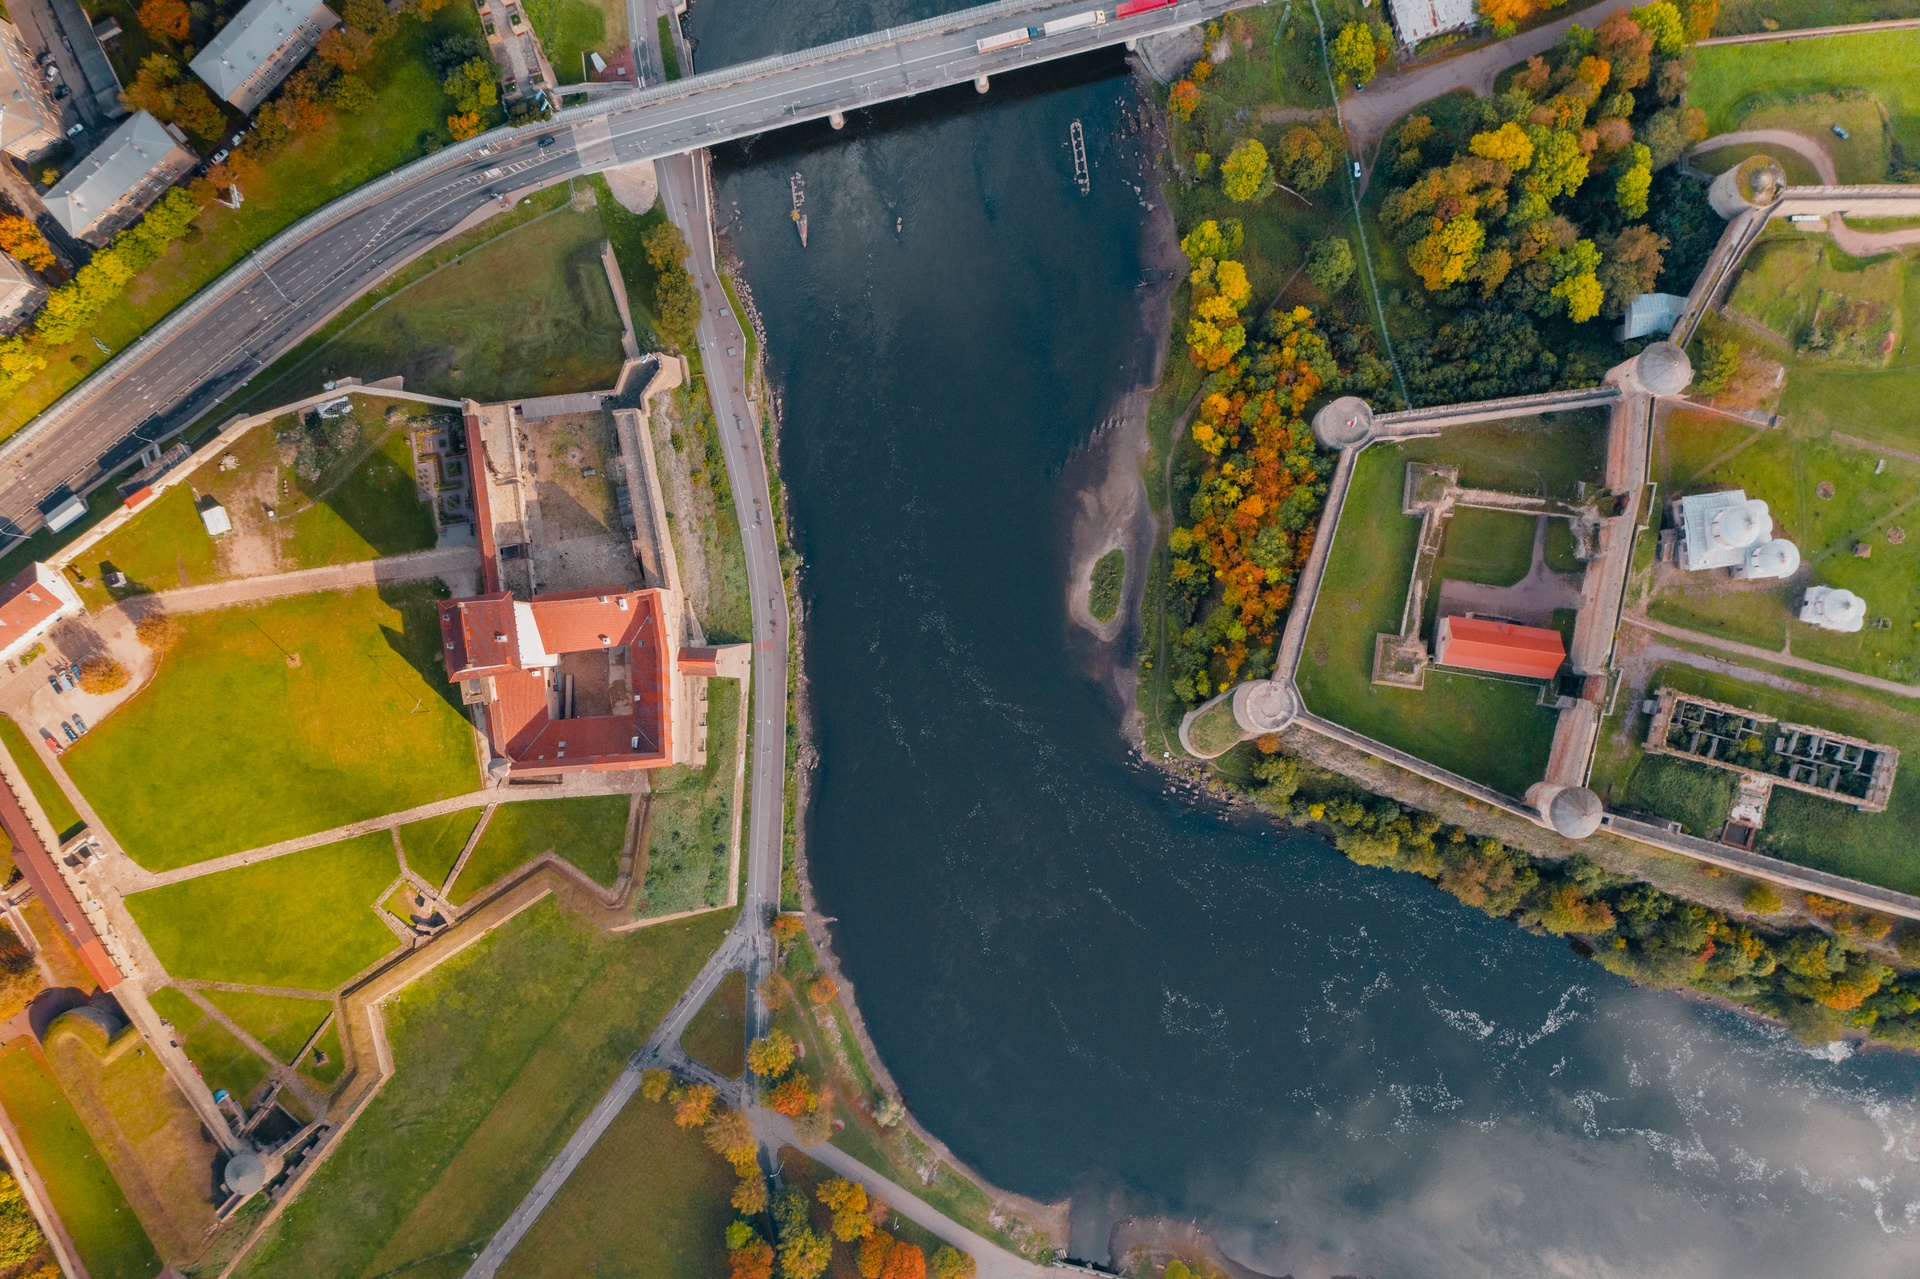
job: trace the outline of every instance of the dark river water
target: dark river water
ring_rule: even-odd
[[[733,147],[717,156],[717,194],[769,333],[769,372],[784,401],[783,470],[806,572],[808,705],[821,758],[807,831],[813,885],[875,1040],[918,1117],[993,1182],[1046,1200],[1075,1195],[1073,1252],[1100,1259],[1115,1214],[1144,1211],[1207,1219],[1229,1252],[1259,1269],[1301,1277],[1920,1275],[1920,1061],[1892,1054],[1805,1049],[1764,1025],[1618,981],[1556,943],[1479,916],[1413,878],[1353,866],[1318,839],[1224,820],[1176,796],[1127,753],[1112,706],[1065,615],[1063,577],[1074,458],[1133,378],[1144,325],[1138,291],[1150,196],[1128,123],[1134,95],[1118,56],[854,117],[843,134],[812,126]],[[698,0],[703,67],[910,17],[911,13]],[[1066,135],[1080,118],[1093,156],[1093,194],[1073,190]],[[805,174],[812,234],[804,253],[788,215],[788,177]]]

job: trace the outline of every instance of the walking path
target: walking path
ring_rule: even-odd
[[[1891,695],[1910,698],[1920,698],[1920,684],[1907,684],[1859,673],[1797,657],[1788,652],[1772,650],[1656,621],[1645,616],[1628,613],[1621,618],[1623,623],[1669,638],[1704,645],[1721,651],[1850,683]]]
[[[1763,32],[1708,38],[1696,42],[1695,47],[1700,47],[1812,39],[1833,36],[1920,28],[1920,18],[1907,18],[1861,23]]]
[[[309,593],[334,591],[478,573],[481,559],[477,546],[454,546],[353,563],[227,581],[131,597],[120,607],[135,617],[154,611],[193,613]]]
[[[1841,215],[1837,213],[1827,218],[1829,231],[1836,244],[1845,252],[1854,257],[1865,257],[1888,250],[1920,244],[1920,226],[1877,232],[1863,232],[1848,226]]]
[[[1797,154],[1811,164],[1823,183],[1830,186],[1838,185],[1837,169],[1831,154],[1816,141],[1793,131],[1778,129],[1749,129],[1730,132],[1714,136],[1694,146],[1688,154],[1695,155],[1735,146],[1749,144],[1781,147]]]

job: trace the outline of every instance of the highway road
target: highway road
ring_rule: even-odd
[[[0,447],[0,518],[22,533],[39,526],[42,504],[65,488],[82,489],[152,440],[180,431],[334,314],[506,192],[538,187],[641,158],[660,158],[1201,22],[1263,0],[1188,0],[1165,9],[984,55],[974,45],[982,36],[1084,10],[1088,1],[1002,0],[986,6],[821,47],[664,83],[561,112],[551,123],[519,131],[500,130],[409,165],[320,211],[255,252]]]

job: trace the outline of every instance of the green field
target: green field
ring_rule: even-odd
[[[1242,731],[1233,710],[1231,697],[1214,703],[1198,713],[1187,730],[1188,739],[1203,756],[1211,758],[1225,751],[1241,739]]]
[[[317,594],[183,618],[185,635],[155,680],[67,752],[64,766],[132,857],[148,869],[169,869],[400,810],[470,790],[478,781],[470,725],[450,696],[441,665],[435,592],[424,584]]]
[[[476,806],[400,826],[401,841],[408,867],[437,889],[442,886],[456,863],[484,810]]]
[[[321,381],[351,375],[371,380],[401,373],[410,391],[491,401],[611,387],[622,365],[621,323],[599,254],[608,232],[596,206],[577,212],[564,203],[558,210],[482,240],[478,246],[419,278],[269,370],[245,402],[270,405],[317,390]]]
[[[1770,20],[1779,28],[1792,29],[1853,24],[1891,19],[1920,17],[1920,0],[1795,0],[1789,5],[1776,0],[1722,0],[1713,30],[1715,36],[1750,34],[1767,30],[1766,22]]]
[[[1758,432],[1723,419],[1681,418],[1667,423],[1669,476],[1660,477],[1663,491],[1672,495],[1735,487],[1768,502],[1777,535],[1796,542],[1807,570],[1786,582],[1737,583],[1716,572],[1675,577],[1648,606],[1655,619],[1774,650],[1791,640],[1794,655],[1907,683],[1920,678],[1920,470],[1920,464],[1834,439],[1821,430],[1804,430],[1791,418],[1780,430]],[[1886,617],[1891,625],[1848,635],[1818,631],[1795,620],[1807,585],[1841,585],[1867,600],[1870,618]],[[1904,528],[1913,520],[1916,541],[1888,542],[1888,528]],[[1695,460],[1718,450],[1719,463],[1683,476]],[[1835,485],[1832,500],[1816,496],[1820,483]],[[1709,438],[1694,446],[1683,439],[1697,430]],[[1857,543],[1871,547],[1869,559],[1854,555]],[[1730,454],[1722,447],[1730,439],[1741,446]]]
[[[1448,524],[1441,554],[1435,564],[1435,578],[1506,587],[1522,580],[1531,568],[1536,517],[1503,511],[1459,507]]]
[[[1539,685],[1429,669],[1424,690],[1386,688],[1370,682],[1376,634],[1399,632],[1421,522],[1400,512],[1408,461],[1458,461],[1462,484],[1514,490],[1527,481],[1559,493],[1579,480],[1566,457],[1591,460],[1584,441],[1594,433],[1585,422],[1563,422],[1529,433],[1501,423],[1498,433],[1523,446],[1500,458],[1450,432],[1442,439],[1370,447],[1360,455],[1319,592],[1296,680],[1308,709],[1389,745],[1512,795],[1520,795],[1543,774],[1557,717],[1537,703]]]
[[[201,1008],[174,987],[164,987],[152,992],[154,1010],[171,1023],[183,1049],[211,1090],[228,1092],[244,1109],[254,1092],[268,1078],[269,1066]]]
[[[1754,321],[1808,363],[1857,365],[1868,370],[1884,369],[1901,340],[1902,304],[1907,289],[1907,260],[1897,252],[1859,260],[1844,254],[1829,238],[1783,233],[1764,240],[1750,252],[1726,306],[1730,313]]]
[[[332,1010],[332,1004],[326,1001],[225,990],[207,989],[201,993],[284,1063],[289,1065]]]
[[[497,806],[453,888],[451,901],[460,906],[505,875],[543,853],[550,851],[576,866],[603,886],[613,886],[627,829],[630,803],[626,795],[612,795],[557,799],[528,800]]]
[[[1829,94],[1752,108],[1740,120],[1741,129],[1785,130],[1810,140],[1833,160],[1837,180],[1842,184],[1873,184],[1887,182],[1891,153],[1886,126],[1877,101],[1871,98],[1836,98]],[[1795,154],[1782,147],[1767,152],[1780,160],[1780,153]],[[1837,124],[1849,134],[1844,139],[1831,131]],[[1795,181],[1791,170],[1788,181]]]
[[[22,1037],[0,1049],[0,1102],[19,1132],[28,1158],[45,1183],[55,1208],[92,1279],[153,1279],[162,1269],[161,1259],[71,1103],[66,1099],[38,1048]]]
[[[22,728],[10,717],[0,716],[0,740],[52,825],[61,844],[84,828],[84,823],[44,762],[33,748]]]
[[[236,1272],[243,1279],[337,1279],[341,1276],[404,1273],[417,1279],[457,1279],[706,960],[733,921],[721,913],[616,936],[595,932],[549,898],[474,944],[386,1005],[397,1072]],[[659,1169],[663,1179],[703,1175],[699,1165]]]
[[[1920,145],[1920,86],[1911,71],[1920,61],[1920,30],[1897,30],[1758,44],[1709,46],[1693,50],[1694,66],[1689,80],[1688,103],[1705,111],[1711,133],[1727,132],[1744,125],[1744,118],[1751,110],[1781,105],[1808,95],[1846,89],[1863,89],[1877,96],[1890,114],[1896,136],[1910,150]]]
[[[469,5],[446,5],[427,24],[402,15],[396,35],[382,43],[359,74],[373,91],[375,104],[357,115],[339,117],[337,126],[299,138],[262,166],[261,176],[247,184],[239,211],[215,205],[200,216],[194,230],[143,271],[94,323],[91,334],[47,351],[48,367],[0,407],[0,435],[12,433],[105,359],[93,339],[117,352],[249,252],[308,213],[378,176],[425,153],[425,141],[447,139],[444,121],[451,108],[425,51],[433,39],[455,32],[479,33],[478,15]],[[137,36],[140,25],[127,5],[120,25]],[[122,70],[123,83],[133,78]]]
[[[396,947],[396,936],[374,916],[372,906],[399,874],[389,833],[378,832],[133,894],[125,901],[168,973],[179,978],[330,991]]]
[[[730,864],[735,778],[739,760],[738,721],[739,681],[715,679],[709,681],[707,763],[701,767],[681,766],[654,772],[642,914],[659,915],[721,904],[728,896],[727,870]]]
[[[321,1035],[315,1045],[314,1051],[306,1055],[299,1064],[302,1075],[313,1081],[324,1092],[330,1089],[339,1078],[345,1065],[336,1018]],[[326,1061],[317,1060],[317,1054],[324,1054]]]
[[[431,506],[420,500],[413,469],[409,429],[403,426],[391,430],[354,469],[316,497],[313,504],[294,517],[292,534],[283,545],[283,554],[294,569],[360,561],[432,549],[438,535]],[[387,429],[384,424],[369,424],[369,434]]]
[[[593,79],[585,54],[596,51],[609,60],[627,45],[627,26],[625,6],[613,0],[528,0],[525,10],[561,84],[573,84]]]
[[[219,545],[203,525],[194,493],[188,485],[179,485],[156,497],[138,516],[100,541],[83,560],[91,577],[96,561],[100,574],[113,569],[127,575],[129,586],[112,594],[119,597],[185,587],[215,580],[219,575]],[[95,579],[83,591],[83,597],[91,608],[109,600],[108,590]]]
[[[746,990],[744,973],[736,970],[723,979],[706,1003],[688,1024],[681,1038],[681,1046],[693,1058],[730,1078],[738,1078],[745,1069],[746,1023]]]
[[[636,1097],[628,1104],[511,1255],[500,1272],[504,1279],[572,1279],[592,1275],[643,1275],[653,1279],[710,1279],[725,1272],[724,1230],[735,1215],[727,1202],[735,1179],[727,1165],[704,1146],[698,1134],[675,1127],[671,1107]]]
[[[1666,756],[1645,757],[1634,770],[1624,793],[1624,807],[1649,812],[1681,822],[1687,833],[1706,839],[1715,839],[1726,820],[1736,792],[1737,775],[1727,770],[1700,765]]]
[[[1781,672],[1793,685],[1783,689],[1671,662],[1653,670],[1646,686],[1649,691],[1664,685],[1773,716],[1897,747],[1903,756],[1887,811],[1864,814],[1845,804],[1781,788],[1774,790],[1757,848],[1773,856],[1905,892],[1920,892],[1920,865],[1912,853],[1912,832],[1920,823],[1920,777],[1905,767],[1907,755],[1920,748],[1920,717],[1903,703],[1894,707],[1874,692],[1794,672]],[[1640,775],[1651,762],[1641,748],[1650,721],[1639,710],[1640,697],[1624,689],[1612,715],[1604,722],[1591,785],[1610,803],[1630,803],[1693,826],[1702,821],[1716,780],[1678,782],[1657,777],[1642,780]],[[1656,773],[1677,767],[1732,778],[1734,774],[1678,760],[1658,763]]]

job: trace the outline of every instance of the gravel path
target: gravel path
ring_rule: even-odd
[[[1708,139],[1692,148],[1691,154],[1698,154],[1737,145],[1753,144],[1782,147],[1808,160],[1825,185],[1838,185],[1837,170],[1831,154],[1815,140],[1789,130],[1773,129],[1753,129],[1728,132]]]

